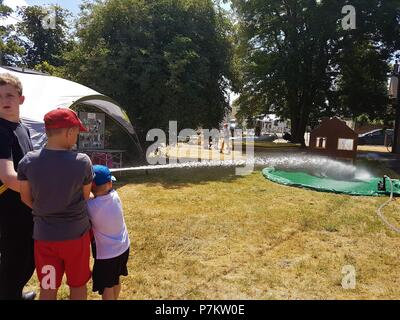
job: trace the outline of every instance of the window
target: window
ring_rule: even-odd
[[[368,137],[374,137],[379,136],[383,134],[383,131],[376,131],[374,132],[373,132],[369,134],[368,133]]]
[[[316,142],[316,148],[322,149],[326,149],[326,145],[327,139],[326,137],[317,137]]]
[[[339,139],[338,144],[338,150],[353,151],[354,147],[354,140],[352,139]]]

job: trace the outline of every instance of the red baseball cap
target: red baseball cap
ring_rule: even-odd
[[[77,114],[73,111],[69,109],[65,108],[59,108],[49,112],[44,116],[44,120],[46,129],[59,129],[64,128],[79,127],[81,132],[87,132],[88,130],[84,127]]]

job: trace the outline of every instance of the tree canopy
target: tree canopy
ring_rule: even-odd
[[[72,42],[70,34],[70,29],[69,19],[71,15],[69,11],[58,6],[45,7],[39,6],[29,6],[18,9],[21,22],[17,24],[17,28],[20,46],[24,48],[23,62],[28,68],[54,73],[56,67],[62,66],[65,62],[63,58],[63,54],[72,48]],[[49,20],[54,19],[48,22],[45,18],[50,16]]]
[[[388,102],[386,90],[388,70],[388,63],[392,54],[400,48],[400,8],[398,0],[355,0],[351,3],[356,9],[356,29],[346,30],[342,27],[342,8],[349,2],[338,0],[322,0],[318,2],[313,0],[232,0],[240,23],[240,46],[238,53],[241,58],[241,96],[237,102],[242,118],[272,111],[291,120],[293,140],[304,144],[304,133],[307,126],[323,116],[335,115],[352,116],[367,114],[372,118],[382,116],[387,112]]]
[[[134,123],[139,125],[143,135],[151,128],[167,129],[169,121],[178,120],[178,128],[217,127],[222,120],[229,106],[227,96],[233,74],[231,66],[231,61],[233,53],[231,37],[233,38],[231,24],[223,10],[219,10],[211,0],[164,0],[152,1],[130,0],[110,0],[106,2],[85,3],[77,27],[78,40],[73,50],[66,55],[67,61],[65,71],[66,76],[87,85],[112,97],[123,104]]]
[[[0,25],[0,54],[1,64],[6,65],[15,65],[24,53],[24,49],[18,44],[18,38],[16,34],[15,35],[14,25],[6,25],[8,26]],[[10,16],[14,12],[11,8],[5,5],[3,0],[0,0],[0,19],[4,19]]]
[[[337,115],[347,117],[392,120],[394,115],[387,96],[387,80],[393,55],[400,47],[400,0],[352,0],[356,15],[355,30],[343,28],[342,21],[346,14],[341,11],[350,2],[346,0],[232,0],[233,12],[226,12],[220,7],[228,0],[85,0],[81,6],[81,11],[75,29],[71,28],[69,12],[55,5],[56,23],[53,28],[43,28],[43,20],[48,12],[42,6],[30,6],[17,10],[22,23],[0,28],[1,63],[11,65],[23,65],[80,82],[117,100],[126,108],[129,116],[143,138],[149,129],[158,128],[167,131],[169,121],[178,120],[178,128],[217,127],[230,109],[228,96],[231,89],[241,94],[236,102],[239,117],[251,119],[269,111],[291,121],[293,142],[304,143],[304,132],[307,126],[315,126],[322,117]],[[12,11],[0,1],[0,17],[8,16]]]

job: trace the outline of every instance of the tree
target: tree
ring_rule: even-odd
[[[24,49],[18,45],[17,39],[14,33],[14,26],[12,25],[4,26],[6,25],[0,25],[0,53],[1,65],[15,65],[18,61],[24,52]],[[9,7],[3,4],[4,0],[0,0],[0,19],[4,19],[8,17],[12,14],[13,10]]]
[[[178,120],[178,128],[217,127],[229,107],[226,96],[233,73],[231,69],[232,49],[231,39],[232,35],[231,26],[223,11],[217,10],[211,0],[155,0],[151,1],[129,0],[111,0],[104,3],[85,3],[77,27],[77,36],[79,40],[73,50],[66,55],[67,63],[64,76],[82,83],[112,97],[125,107],[129,116],[139,129],[142,139],[149,129],[156,128],[167,129],[169,120]]]
[[[241,24],[242,80],[241,97],[238,102],[246,115],[272,111],[291,120],[293,141],[304,144],[304,133],[307,126],[315,122],[318,118],[335,114],[355,116],[365,113],[376,118],[386,112],[388,101],[385,89],[389,56],[400,48],[399,5],[398,0],[354,0],[351,4],[356,8],[358,24],[356,30],[344,30],[341,23],[343,16],[341,12],[347,1],[309,0],[232,0]]]
[[[20,43],[25,49],[24,62],[30,68],[55,73],[55,67],[61,67],[64,63],[63,58],[63,53],[71,49],[72,45],[69,34],[70,30],[68,20],[70,16],[70,12],[58,6],[54,6],[47,8],[40,6],[30,6],[19,9],[19,14],[23,22],[18,23],[17,27]],[[46,17],[54,13],[55,19],[46,25]],[[50,24],[54,22],[54,26]]]

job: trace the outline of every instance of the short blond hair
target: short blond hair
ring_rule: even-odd
[[[50,129],[46,129],[48,128],[45,129],[47,137],[51,137],[59,135],[64,132],[68,130],[68,128],[64,128]]]
[[[22,96],[23,92],[23,87],[21,81],[15,76],[11,74],[7,73],[4,73],[0,74],[0,86],[10,85],[14,87],[17,91],[20,96]]]

